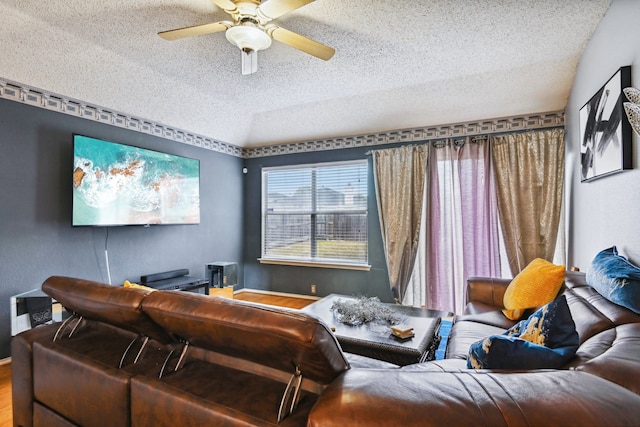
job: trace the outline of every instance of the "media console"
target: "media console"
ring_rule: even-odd
[[[170,271],[140,276],[140,284],[159,290],[174,290],[189,291],[201,288],[204,288],[204,293],[209,296],[210,285],[208,279],[197,278],[189,275],[189,269],[179,269]]]

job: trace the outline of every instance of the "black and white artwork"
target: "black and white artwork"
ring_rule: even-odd
[[[581,181],[587,181],[631,168],[631,126],[625,116],[623,104],[625,98],[622,89],[630,85],[631,75],[630,67],[626,66],[619,69],[609,80],[580,110],[581,170]]]

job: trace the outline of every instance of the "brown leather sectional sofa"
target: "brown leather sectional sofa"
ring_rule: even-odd
[[[467,370],[466,359],[470,344],[488,335],[500,333],[514,324],[499,312],[508,280],[469,279],[467,312],[457,318],[451,332],[446,359],[401,367],[344,353],[328,327],[318,319],[295,311],[187,293],[115,287],[77,279],[53,277],[43,283],[43,290],[77,315],[59,330],[60,324],[38,327],[14,337],[12,344],[14,426],[270,426],[461,426],[640,425],[640,316],[603,298],[586,284],[582,273],[568,273],[564,289],[580,338],[578,353],[563,369],[525,371]]]

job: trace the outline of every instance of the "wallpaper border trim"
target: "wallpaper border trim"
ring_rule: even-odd
[[[564,126],[564,111],[549,112],[459,123],[380,132],[367,134],[279,144],[257,147],[245,148],[155,122],[52,93],[23,84],[0,78],[0,99],[5,99],[102,123],[148,134],[241,158],[255,158],[309,152],[431,140],[454,137],[481,135],[558,127]]]
[[[361,135],[331,138],[321,140],[272,145],[247,149],[243,149],[243,158],[251,158],[299,153],[304,152],[343,149],[349,148],[411,142],[421,142],[441,139],[524,131],[527,130],[564,127],[564,111],[558,111],[484,120],[390,131]]]
[[[94,105],[78,100],[49,92],[5,79],[0,79],[0,99],[6,99],[41,108],[114,126],[144,133],[202,148],[242,158],[242,148],[235,145],[166,125]]]

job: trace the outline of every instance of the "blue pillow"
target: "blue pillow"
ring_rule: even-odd
[[[616,246],[613,246],[598,253],[593,260],[586,273],[586,280],[589,285],[610,301],[614,303],[625,307],[640,315],[640,269],[618,254]]]
[[[493,335],[471,345],[467,362],[467,367],[477,369],[531,369],[560,368],[575,354],[579,345],[579,338],[565,296],[563,295],[552,302],[540,308],[527,319],[518,323],[501,335]]]

